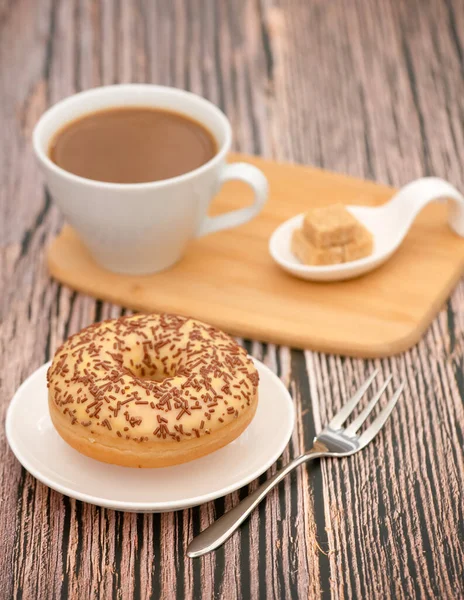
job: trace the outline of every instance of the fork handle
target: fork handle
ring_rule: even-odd
[[[255,508],[276,485],[290,472],[303,463],[321,456],[325,453],[311,450],[308,452],[299,456],[289,463],[247,497],[200,533],[197,537],[192,540],[187,549],[187,555],[191,558],[199,557],[216,549],[228,540],[241,524],[251,513]]]

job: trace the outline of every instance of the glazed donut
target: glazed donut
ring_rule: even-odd
[[[257,407],[259,378],[256,368],[244,349],[226,334],[197,320],[169,314],[155,315],[135,315],[94,324],[69,338],[57,351],[47,374],[50,416],[57,431],[66,442],[81,453],[103,462],[132,467],[163,467],[186,462],[210,453],[226,445],[239,436],[252,420]]]

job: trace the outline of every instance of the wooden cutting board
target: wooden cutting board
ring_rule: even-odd
[[[446,223],[447,207],[443,204],[430,205],[420,214],[400,249],[384,266],[358,279],[339,283],[312,283],[296,279],[282,271],[272,260],[268,252],[268,241],[272,232],[281,222],[311,206],[340,202],[348,204],[376,205],[384,203],[395,191],[390,187],[312,168],[280,163],[249,156],[231,155],[231,160],[247,160],[262,169],[269,179],[271,193],[269,201],[261,214],[251,222],[229,231],[219,232],[192,242],[185,258],[169,271],[149,276],[132,276],[113,274],[102,269],[93,260],[73,230],[67,225],[50,247],[48,261],[51,274],[61,282],[81,292],[140,311],[168,311],[192,316],[210,323],[234,335],[301,348],[362,357],[383,357],[404,351],[418,341],[460,278],[464,262],[464,242],[449,229]],[[251,198],[251,192],[241,183],[228,183],[213,202],[212,214],[242,206]]]

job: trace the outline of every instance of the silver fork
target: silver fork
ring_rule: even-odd
[[[307,452],[297,457],[258,488],[236,506],[213,523],[192,540],[187,549],[187,555],[192,558],[199,557],[214,550],[223,544],[238,528],[270,491],[289,473],[302,464],[317,458],[326,457],[335,457],[339,458],[352,455],[367,446],[382,428],[392,411],[404,388],[404,381],[400,384],[386,405],[368,428],[360,434],[357,433],[385,391],[392,378],[390,375],[364,409],[346,428],[342,427],[378,374],[378,369],[373,372],[352,397],[332,419],[329,423],[314,439],[313,447]]]

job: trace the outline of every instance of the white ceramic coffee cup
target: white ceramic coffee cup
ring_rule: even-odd
[[[82,92],[60,101],[43,114],[33,131],[33,146],[43,170],[50,193],[62,211],[66,219],[77,232],[97,262],[110,271],[132,274],[148,274],[167,269],[182,257],[190,239],[245,223],[258,214],[267,199],[268,187],[266,178],[258,168],[246,163],[226,164],[226,156],[231,144],[231,126],[225,115],[214,105],[200,96],[178,89],[153,85],[132,84],[101,87]],[[218,145],[218,152],[210,161],[191,172],[169,179],[147,183],[125,184],[101,182],[79,177],[60,168],[49,159],[48,152],[51,139],[62,126],[84,114],[103,109],[121,106],[147,106],[168,109],[188,116],[204,125],[214,136]],[[239,180],[248,184],[254,192],[254,203],[250,206],[213,217],[207,215],[209,205],[223,183],[229,180]]]

